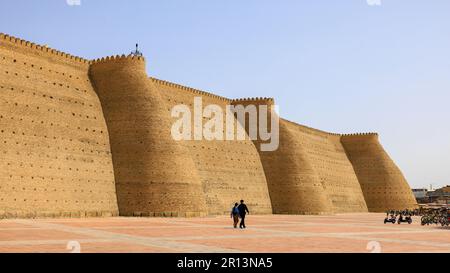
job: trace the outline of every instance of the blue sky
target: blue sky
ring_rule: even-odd
[[[382,144],[397,163],[413,187],[450,185],[450,15],[450,0],[381,0],[381,6],[369,6],[365,0],[294,0],[290,1],[246,0],[177,0],[145,1],[81,0],[81,6],[68,6],[66,0],[14,1],[1,0],[0,32],[9,34],[89,59],[130,52],[138,41],[146,56],[149,75],[209,91],[228,97],[275,97],[282,116],[299,123],[329,131],[343,133],[375,131],[380,133]]]

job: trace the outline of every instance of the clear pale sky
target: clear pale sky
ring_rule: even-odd
[[[366,132],[379,131],[382,144],[402,170],[412,187],[442,186],[450,183],[450,0],[381,0],[380,6],[369,6],[366,0],[303,0],[280,1],[268,0],[176,0],[145,1],[81,0],[81,6],[70,6],[63,0],[1,0],[0,32],[12,35],[90,59],[116,54],[130,53],[137,41],[147,58],[148,73],[152,76],[209,91],[228,97],[274,97],[284,118],[313,127],[337,133]]]

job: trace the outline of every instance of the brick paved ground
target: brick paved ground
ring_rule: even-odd
[[[372,241],[378,242],[382,252],[450,252],[450,229],[438,227],[423,227],[418,223],[419,219],[415,217],[413,225],[383,224],[384,214],[351,214],[331,216],[248,216],[248,230],[236,230],[230,227],[231,219],[226,217],[190,218],[119,218],[12,220],[0,220],[0,252],[31,252],[35,253],[50,252],[71,252],[67,248],[69,241],[78,241],[82,253],[101,252],[161,252],[165,253],[178,252],[305,252],[367,252],[368,243]]]

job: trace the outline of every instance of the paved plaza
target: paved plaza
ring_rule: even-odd
[[[245,253],[269,253],[274,252],[319,253],[388,252],[430,252],[435,253],[450,252],[450,229],[434,226],[421,227],[417,216],[412,225],[383,224],[385,214],[347,214],[330,216],[288,216],[282,215],[256,216],[250,215],[246,221],[248,226],[246,230],[232,229],[230,217],[184,218],[105,218],[71,219],[13,220],[0,220],[0,252],[63,253],[77,252],[88,253],[142,253],[202,253],[206,252]]]

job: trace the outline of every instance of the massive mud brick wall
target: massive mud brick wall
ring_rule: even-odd
[[[346,155],[338,134],[332,134],[303,126],[280,118],[279,130],[280,134],[280,148],[271,152],[260,151],[260,157],[265,171],[273,206],[274,213],[285,214],[323,214],[357,212],[368,212],[361,188],[352,166]],[[273,99],[253,99],[234,101],[233,104],[267,106],[269,120],[271,115],[277,115],[273,108],[274,104]],[[268,120],[268,131],[271,131],[270,124]],[[263,141],[257,140],[256,147]]]
[[[207,141],[183,141],[182,144],[188,149],[191,156],[199,173],[205,195],[209,213],[212,214],[220,214],[229,213],[233,204],[241,199],[247,200],[247,205],[251,208],[251,212],[255,214],[268,214],[272,213],[272,208],[265,175],[263,169],[256,147],[251,140],[233,141],[223,141],[219,140]],[[181,104],[189,106],[193,114],[194,112],[193,105],[195,97],[201,97],[204,106],[213,104],[221,107],[225,113],[225,107],[231,103],[228,99],[168,82],[155,79],[150,79],[154,83],[164,99],[167,107],[166,112],[169,117],[173,106]],[[209,120],[205,118],[205,123]]]
[[[4,35],[0,35],[0,155],[0,217],[30,217],[87,216],[118,215],[113,169],[108,134],[99,100],[90,83],[88,76],[88,61]]]
[[[280,125],[280,145],[278,150],[271,152],[261,152],[260,154],[262,163],[265,171],[273,207],[273,212],[277,214],[332,214],[334,210],[331,200],[327,198],[326,192],[319,176],[311,161],[308,156],[307,147],[302,145],[302,140],[292,125],[281,120]]]
[[[406,208],[410,209],[416,207],[417,203],[407,182],[400,170],[385,151],[379,142],[378,134],[366,134],[348,135],[342,137],[342,142],[351,161],[362,188],[368,208],[372,212],[384,212],[390,209],[402,210]]]
[[[125,216],[199,216],[228,214],[233,204],[241,199],[245,200],[254,214],[324,214],[358,212],[380,212],[389,209],[415,208],[416,203],[409,187],[401,172],[381,146],[376,134],[354,135],[331,134],[281,119],[279,123],[279,149],[269,152],[261,151],[262,140],[246,140],[191,140],[175,141],[171,134],[171,128],[176,119],[171,117],[172,107],[181,104],[188,106],[194,114],[194,98],[201,97],[204,106],[214,104],[225,112],[227,105],[269,105],[269,120],[273,114],[274,99],[260,98],[232,100],[169,82],[147,77],[144,58],[132,55],[111,57],[89,61],[5,35],[0,34],[0,218],[29,217],[48,217]],[[245,125],[234,119],[235,124],[248,130],[248,117]]]
[[[361,188],[352,166],[346,155],[345,151],[340,141],[340,136],[323,132],[318,130],[295,124],[282,119],[281,134],[291,138],[284,145],[292,146],[290,150],[300,149],[306,164],[299,164],[298,169],[299,173],[308,172],[312,171],[317,176],[319,183],[322,185],[325,198],[331,202],[332,213],[367,212],[367,208]]]
[[[139,57],[129,56],[120,56],[94,61],[90,70],[91,78],[101,100],[109,130],[118,197],[120,215],[134,216],[201,216],[207,214],[207,209],[200,179],[196,168],[187,149],[171,138],[171,123],[170,116],[167,112],[167,106],[152,82],[148,79],[145,69],[145,60]]]

